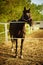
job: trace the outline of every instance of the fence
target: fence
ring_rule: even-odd
[[[8,31],[9,31],[7,26],[11,23],[0,23],[0,25],[4,25],[4,27],[5,31],[0,33],[0,35],[3,34],[5,34],[5,41],[8,42]],[[36,28],[35,26],[34,28]],[[39,28],[38,27],[38,29],[39,29]]]
[[[4,25],[4,27],[5,31],[0,33],[0,35],[3,34],[5,34],[5,41],[8,41],[8,31],[7,27],[8,23],[0,23],[0,25]]]

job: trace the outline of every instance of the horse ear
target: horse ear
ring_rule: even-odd
[[[26,11],[26,7],[24,7],[24,11]]]
[[[26,13],[26,7],[24,7],[24,11],[22,12]]]

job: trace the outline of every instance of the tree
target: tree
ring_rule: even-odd
[[[36,21],[42,21],[43,19],[43,17],[42,19],[43,15],[39,12],[42,10],[43,5],[37,5],[32,3],[30,7],[31,9],[31,15],[33,20]]]
[[[6,22],[6,21],[14,19],[19,19],[22,14],[22,12],[24,8],[25,5],[27,7],[31,1],[29,0],[18,0],[20,1],[16,0],[0,0],[0,21]]]

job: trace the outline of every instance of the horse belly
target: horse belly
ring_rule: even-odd
[[[25,31],[19,31],[15,33],[14,38],[24,38],[25,36]]]

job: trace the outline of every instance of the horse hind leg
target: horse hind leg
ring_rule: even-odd
[[[13,46],[14,40],[12,35],[9,37],[11,37],[12,47],[11,45],[12,53],[14,51]]]
[[[16,38],[16,48],[15,53],[15,57],[17,57],[17,52],[18,42]]]
[[[13,45],[13,41],[12,43],[12,47],[11,45],[12,53],[14,50]]]
[[[22,52],[23,48],[23,43],[24,39],[21,39],[21,43],[20,50],[20,58],[23,58]]]
[[[12,47],[11,45],[12,53],[14,51],[13,44],[15,42],[12,42]]]

